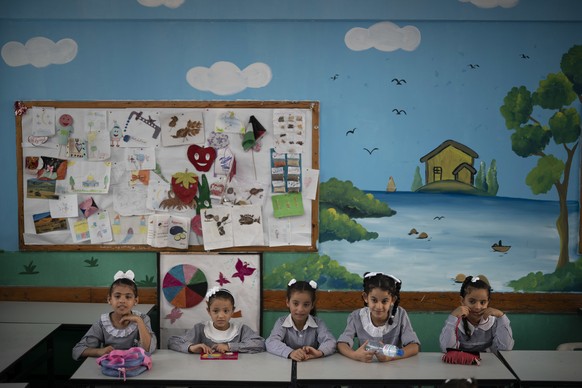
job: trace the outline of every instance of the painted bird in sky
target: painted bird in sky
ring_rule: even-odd
[[[407,114],[405,110],[401,109],[401,110],[395,108],[395,109],[392,110],[393,113],[394,111],[397,115],[401,115],[403,113],[406,115]]]
[[[396,85],[401,85],[406,83],[406,80],[404,79],[400,79],[394,78],[390,81],[392,82],[396,82]]]
[[[356,129],[357,128],[353,128],[353,129],[346,131],[346,136],[349,134],[354,134],[354,133]]]
[[[366,151],[371,155],[374,151],[379,150],[379,148],[375,148],[377,147],[373,148],[374,149],[370,150],[367,148],[362,148]]]

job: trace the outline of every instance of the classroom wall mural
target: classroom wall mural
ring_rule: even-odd
[[[321,103],[320,182],[320,234],[317,254],[270,253],[264,257],[263,287],[282,290],[290,277],[315,279],[323,290],[361,289],[361,275],[367,271],[385,271],[403,279],[403,290],[456,291],[463,276],[485,274],[496,291],[582,291],[581,262],[578,255],[580,160],[580,46],[581,3],[572,0],[551,8],[542,2],[510,0],[449,0],[438,3],[420,0],[405,6],[397,1],[374,3],[346,1],[332,9],[324,1],[286,2],[277,9],[266,8],[258,0],[218,10],[198,2],[143,0],[123,2],[107,13],[89,3],[83,11],[30,0],[20,4],[1,5],[7,15],[0,25],[0,82],[1,126],[14,128],[14,102],[20,100],[317,100]],[[16,214],[16,193],[7,191],[0,194],[8,206],[5,226],[0,226],[0,248],[19,260],[17,271],[42,274],[41,261],[17,255]],[[14,131],[6,131],[6,142],[0,146],[5,167],[0,173],[2,181],[15,182]]]

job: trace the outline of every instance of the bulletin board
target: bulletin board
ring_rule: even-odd
[[[319,103],[314,101],[101,101],[93,102],[25,101],[15,103],[18,178],[19,244],[21,250],[71,250],[180,251],[209,252],[315,251],[318,232],[319,132]]]
[[[231,322],[235,324],[244,324],[259,333],[261,332],[261,314],[262,308],[261,299],[261,255],[249,253],[243,254],[190,253],[162,252],[159,259],[159,281],[160,333],[160,347],[166,348],[169,337],[173,335],[183,335],[197,323],[210,321],[205,296],[208,290],[214,287],[227,289],[233,296],[235,301],[235,307]]]

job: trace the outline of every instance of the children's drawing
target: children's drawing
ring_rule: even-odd
[[[96,193],[105,194],[109,192],[111,161],[95,162],[91,162],[79,160],[69,160],[67,164],[67,175],[65,179],[68,185],[67,190],[68,193],[83,193],[92,194]]]
[[[213,148],[217,150],[223,148],[228,147],[230,143],[230,140],[227,134],[218,132],[212,131],[209,136],[208,139],[208,145]]]
[[[209,250],[221,248],[232,247],[234,243],[233,238],[233,224],[231,211],[231,207],[227,206],[215,206],[209,209],[205,209],[201,210],[202,227],[204,240],[204,245],[205,249]]]
[[[99,131],[91,131],[87,133],[87,159],[91,161],[101,161],[106,160],[110,158],[111,150],[110,146],[109,135],[107,131],[103,130]]]
[[[302,188],[302,192],[305,199],[310,200],[316,200],[317,191],[319,180],[319,170],[309,168],[305,168],[303,171]]]
[[[107,210],[100,210],[87,218],[89,229],[90,238],[92,244],[109,242],[113,240],[113,236],[111,228],[111,224]]]
[[[119,147],[123,136],[123,132],[117,120],[112,120],[112,125],[110,129],[109,128],[110,142],[110,146],[113,147]]]
[[[76,243],[78,243],[90,240],[89,227],[87,219],[83,217],[77,217],[75,218],[68,218],[68,223],[71,234],[72,240]]]
[[[49,200],[49,205],[51,217],[55,218],[68,217],[78,217],[77,194],[65,194],[63,195],[59,195],[59,198],[54,200]]]
[[[25,173],[29,175],[37,175],[37,171],[39,168],[40,162],[40,158],[37,156],[26,156],[25,159]]]
[[[118,145],[121,147],[154,147],[159,145],[161,128],[159,122],[158,112],[126,109],[128,110],[116,110],[108,112],[108,124],[110,136],[117,126],[121,126],[121,140]]]
[[[245,132],[245,126],[241,120],[235,116],[235,112],[231,111],[227,111],[217,114],[215,125],[215,132],[233,133],[244,134]]]
[[[163,146],[172,146],[188,144],[199,144],[203,145],[205,141],[205,136],[203,116],[202,111],[190,111],[186,112],[163,114],[160,117],[162,132],[162,142]]]
[[[57,127],[57,139],[59,146],[65,146],[68,144],[68,140],[71,134],[74,130],[73,125],[74,119],[70,114],[64,113],[59,116]]]
[[[291,245],[291,226],[289,218],[280,218],[278,219],[269,219],[269,246],[273,247]]]
[[[214,171],[215,175],[223,175],[229,177],[235,174],[236,170],[233,172],[232,170],[236,168],[236,164],[235,157],[233,153],[228,146],[217,150],[216,153],[217,154],[216,159],[217,163],[214,164]]]
[[[137,184],[146,185],[146,187],[149,183],[150,175],[150,170],[133,170],[135,171],[130,171],[130,177],[129,186],[133,186]]]
[[[264,241],[261,205],[246,205],[244,206],[236,206],[232,207],[232,211],[234,244],[236,246],[245,246],[264,245]]]
[[[112,214],[113,218],[112,229],[114,241],[119,244],[146,244],[147,228],[147,222],[145,216],[122,216],[117,213]]]
[[[155,150],[152,146],[147,148],[126,148],[125,152],[126,166],[126,170],[151,170],[155,168],[156,164]]]
[[[55,109],[51,107],[32,107],[31,113],[33,118],[32,127],[32,136],[53,136],[55,133]]]
[[[291,193],[287,194],[277,195],[271,197],[272,201],[273,209],[274,213],[274,217],[278,218],[303,215],[304,211],[302,196],[300,193]]]
[[[305,117],[303,113],[293,110],[275,110],[273,113],[273,124],[275,148],[278,153],[302,153],[305,142]]]
[[[159,214],[149,215],[148,219],[147,244],[156,247],[168,247],[180,249],[187,249],[189,236],[190,224],[189,218],[172,215]]]
[[[86,143],[83,139],[75,137],[69,137],[66,147],[66,158],[74,158],[85,159],[87,155],[86,154]]]
[[[53,218],[50,216],[50,212],[42,212],[44,213],[33,214],[33,220],[34,224],[36,233],[40,234],[57,231],[64,231],[68,229],[67,222],[67,218]]]
[[[153,214],[152,210],[147,208],[147,199],[149,186],[139,185],[128,186],[128,185],[119,184],[113,187],[114,202],[113,203],[114,210],[121,215],[125,216],[144,215]]]

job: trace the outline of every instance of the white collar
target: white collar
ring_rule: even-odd
[[[282,325],[284,327],[293,327],[295,330],[300,331],[295,325],[291,316],[291,314],[289,314],[284,321]],[[309,315],[303,329],[304,330],[308,327],[312,327],[317,328],[318,326],[314,318],[310,315]]]
[[[110,313],[103,313],[100,318],[100,320],[106,332],[114,337],[121,338],[129,336],[132,333],[138,328],[137,323],[131,322],[124,328],[120,329],[116,328],[113,324],[110,317]],[[140,316],[143,315],[138,311],[132,310],[132,314]]]
[[[204,325],[204,332],[205,336],[211,340],[216,343],[226,343],[231,341],[240,333],[241,323],[234,323],[233,321],[229,321],[229,328],[226,330],[219,330],[214,327],[212,321],[207,321]]]
[[[387,333],[393,329],[395,325],[388,325],[389,318],[384,325],[379,327],[374,325],[372,322],[369,307],[365,307],[359,310],[359,314],[360,320],[364,329],[370,336],[375,337],[383,337]]]
[[[489,330],[493,325],[495,322],[496,317],[492,316],[487,317],[486,319],[482,317],[480,321],[477,326],[474,326],[471,322],[467,320],[468,325],[472,333],[477,329],[479,329],[485,331]],[[459,328],[462,333],[466,334],[465,331],[464,325],[459,325]]]

